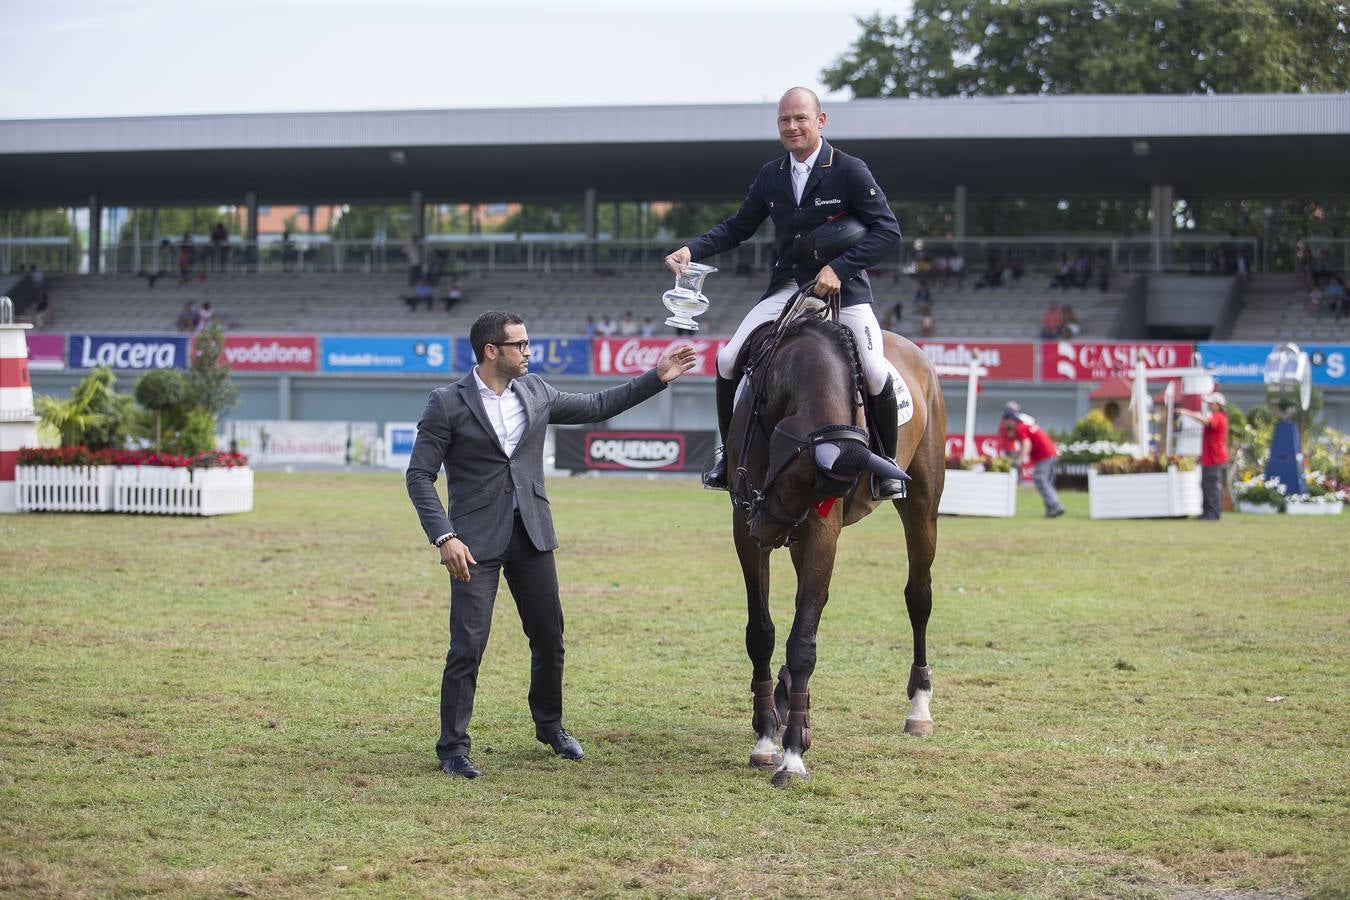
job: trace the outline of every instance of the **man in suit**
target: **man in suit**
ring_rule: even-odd
[[[893,254],[902,236],[895,215],[865,163],[834,148],[820,136],[827,120],[813,91],[796,86],[785,93],[776,108],[779,139],[788,153],[763,165],[738,211],[708,232],[666,257],[666,265],[677,274],[684,265],[734,248],[752,236],[765,218],[772,218],[776,234],[776,256],[767,290],[718,355],[716,393],[719,425],[724,442],[732,415],[736,384],[733,369],[743,343],[760,323],[774,320],[799,287],[815,280],[814,293],[819,296],[840,295],[841,321],[853,331],[861,357],[869,399],[869,414],[886,442],[885,455],[895,457],[897,412],[895,395],[883,349],[881,330],[872,306],[872,293],[866,270]],[[803,240],[821,225],[847,212],[864,224],[867,233],[844,253],[822,266],[803,253]],[[720,452],[703,481],[708,489],[727,490],[726,460]],[[903,496],[903,481],[887,479],[879,481],[876,493],[885,499]]]
[[[538,740],[566,759],[581,759],[581,744],[564,729],[562,720],[563,622],[553,551],[557,546],[543,475],[543,451],[547,424],[589,423],[607,419],[651,397],[696,364],[694,349],[687,344],[670,348],[653,369],[621,386],[590,394],[561,393],[528,371],[531,349],[524,321],[511,313],[492,311],[482,314],[470,329],[470,341],[478,364],[463,379],[432,391],[422,415],[406,476],[407,488],[424,530],[451,576],[450,645],[441,683],[441,733],[436,748],[441,770],[449,775],[476,779],[481,773],[469,759],[470,741],[468,731],[479,666],[487,643],[499,575],[505,573],[531,647],[531,681],[528,700]],[[442,466],[448,479],[449,511],[442,506],[434,483]]]

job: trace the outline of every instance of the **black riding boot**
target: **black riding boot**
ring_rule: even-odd
[[[868,400],[873,419],[881,439],[883,455],[894,461],[898,440],[898,413],[892,379],[888,377],[887,381],[880,392]],[[878,475],[875,479],[875,498],[883,500],[903,499],[906,495],[905,481],[899,479],[881,478]]]
[[[720,435],[723,445],[716,450],[712,467],[703,474],[702,482],[704,489],[728,491],[727,465],[725,455],[725,443],[734,409],[736,382],[730,379],[724,379],[719,374],[716,378],[715,386],[718,422]]]

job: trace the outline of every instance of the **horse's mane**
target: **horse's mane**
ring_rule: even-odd
[[[850,328],[836,321],[812,313],[808,313],[788,323],[781,332],[780,342],[808,331],[814,331],[833,339],[843,353],[843,357],[853,374],[854,387],[855,393],[862,394],[862,370],[860,354],[853,334]]]

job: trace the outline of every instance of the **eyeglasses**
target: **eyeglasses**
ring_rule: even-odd
[[[530,339],[521,339],[521,340],[506,342],[493,342],[495,346],[504,347],[514,347],[519,352],[523,354],[530,346]]]

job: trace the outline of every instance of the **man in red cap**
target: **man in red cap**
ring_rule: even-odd
[[[1033,482],[1045,505],[1045,517],[1054,518],[1064,514],[1064,509],[1054,488],[1055,469],[1058,455],[1056,446],[1049,434],[1039,427],[1031,416],[1022,413],[1017,402],[1008,402],[1000,419],[1000,429],[1006,445],[1010,446],[1014,464],[1020,467],[1030,462],[1033,468]]]
[[[1179,413],[1198,422],[1203,426],[1200,462],[1201,467],[1202,511],[1201,520],[1219,521],[1222,505],[1222,488],[1228,456],[1227,447],[1228,421],[1224,407],[1227,400],[1222,393],[1215,391],[1204,397],[1201,413],[1186,409],[1180,409]]]

